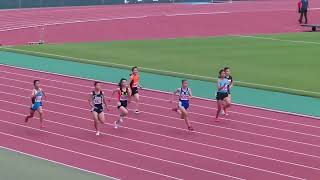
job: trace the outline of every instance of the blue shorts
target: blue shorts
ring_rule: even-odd
[[[179,107],[185,107],[183,108],[187,110],[189,107],[189,100],[179,100]]]
[[[42,105],[42,102],[35,102],[33,105],[32,103],[31,110],[35,111],[39,109]]]

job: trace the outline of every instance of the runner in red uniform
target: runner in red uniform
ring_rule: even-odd
[[[112,98],[117,92],[117,105],[119,112],[119,118],[118,120],[114,122],[114,128],[117,129],[120,127],[120,123],[124,122],[123,121],[123,118],[128,115],[128,111],[127,107],[128,103],[128,100],[131,95],[131,91],[130,88],[128,88],[127,80],[124,78],[122,78],[118,84],[119,88],[115,89],[112,94]]]
[[[132,94],[130,97],[129,101],[131,101],[131,97],[133,97],[136,105],[135,108],[135,113],[138,114],[139,112],[139,106],[140,96],[138,90],[139,88],[142,89],[139,82],[140,81],[140,77],[138,69],[138,67],[136,66],[132,68],[132,74],[130,76],[130,86]]]

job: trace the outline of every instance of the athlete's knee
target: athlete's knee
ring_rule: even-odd
[[[183,111],[183,115],[186,117],[188,117],[188,112],[187,111]]]
[[[124,116],[128,115],[128,111],[127,110],[123,110],[121,114]]]

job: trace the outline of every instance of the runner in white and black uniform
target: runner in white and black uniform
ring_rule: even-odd
[[[93,106],[92,111],[96,112],[98,114],[102,113],[104,109],[103,103],[104,97],[103,92],[101,91],[98,93],[97,93],[94,91],[92,91],[92,98]]]
[[[104,124],[105,119],[104,112],[104,107],[106,107],[106,102],[104,96],[104,95],[101,89],[101,85],[99,82],[95,82],[94,85],[94,89],[91,93],[89,97],[89,104],[91,108],[91,111],[93,115],[94,125],[96,131],[96,135],[99,136],[100,134],[99,128],[98,127],[98,123]]]

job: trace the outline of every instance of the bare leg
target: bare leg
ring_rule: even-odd
[[[119,128],[120,123],[123,122],[123,118],[128,115],[128,111],[125,107],[121,106],[119,109],[120,115],[119,114],[119,119],[118,120],[114,122],[114,125],[115,129]]]
[[[184,119],[186,124],[188,128],[188,129],[192,131],[193,129],[190,123],[187,110],[183,107],[179,107],[179,108],[181,112],[181,117],[180,115],[181,119]]]
[[[98,119],[101,124],[105,124],[105,117],[104,112],[102,112],[98,115]]]
[[[29,119],[34,117],[34,115],[35,111],[31,109],[30,112],[30,114],[29,115],[25,117],[25,122],[26,124],[29,120]]]
[[[227,115],[227,110],[231,105],[232,101],[231,100],[231,94],[229,94],[228,97],[226,97],[224,101],[225,101],[226,106],[223,108],[226,115]]]
[[[134,95],[135,101],[135,112],[138,113],[139,111],[139,105],[140,97],[138,93]]]
[[[97,135],[101,134],[99,133],[98,122],[99,118],[98,117],[98,113],[94,111],[92,112],[94,123],[94,127],[96,131],[96,135]]]
[[[43,122],[44,122],[43,114],[43,110],[41,106],[40,106],[38,110],[37,110],[39,114],[40,120],[40,128],[44,128]]]
[[[219,100],[217,100],[217,108],[216,117],[216,121],[219,121],[219,115],[221,111],[223,108],[223,101]]]

